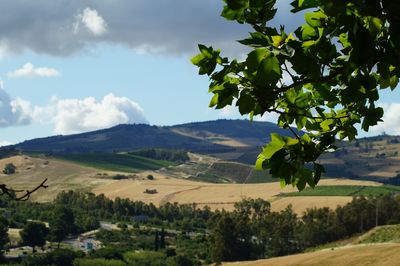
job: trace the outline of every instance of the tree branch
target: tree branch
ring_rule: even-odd
[[[26,190],[24,194],[18,196],[18,195],[15,194],[18,193],[24,192],[24,190],[17,190],[10,188],[7,187],[6,184],[0,184],[0,189],[1,193],[0,195],[6,195],[12,199],[12,200],[21,201],[26,201],[30,198],[31,194],[37,191],[38,189],[43,188],[45,189],[48,188],[48,185],[44,184],[47,182],[47,178],[46,178],[37,186],[31,190]]]

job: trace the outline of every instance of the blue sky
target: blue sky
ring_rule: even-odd
[[[245,37],[249,29],[245,26],[226,21],[219,16],[223,1],[207,0],[167,0],[163,1],[147,0],[100,0],[96,1],[80,0],[64,0],[56,1],[40,0],[28,2],[22,0],[0,1],[0,9],[6,11],[0,18],[0,76],[5,86],[0,91],[0,144],[14,143],[33,138],[59,134],[77,133],[111,126],[121,123],[148,123],[158,125],[168,125],[221,118],[240,118],[234,107],[223,110],[212,110],[208,108],[210,96],[207,92],[208,82],[206,77],[197,75],[197,69],[190,63],[190,59],[196,52],[198,42],[221,48],[230,56],[242,56],[244,49],[234,41]],[[383,93],[381,102],[387,111],[387,122],[379,126],[372,134],[384,131],[394,134],[400,134],[400,118],[396,117],[400,109],[400,97],[395,93]],[[280,9],[276,23],[283,22],[292,28],[301,18],[288,16],[287,1],[278,1]]]

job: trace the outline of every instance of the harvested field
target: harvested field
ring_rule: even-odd
[[[153,173],[155,180],[128,180],[114,181],[110,183],[96,187],[93,190],[97,195],[102,193],[111,198],[129,198],[132,200],[140,200],[146,202],[151,202],[157,205],[167,202],[177,202],[181,204],[197,203],[200,206],[208,205],[211,209],[221,209],[232,210],[234,203],[239,201],[246,197],[255,198],[261,198],[271,201],[273,210],[280,210],[285,208],[289,204],[293,204],[294,209],[299,213],[310,207],[335,207],[351,201],[351,197],[322,197],[317,199],[314,197],[278,198],[279,194],[288,192],[297,191],[295,188],[289,187],[281,189],[278,182],[259,184],[214,184],[171,178],[165,176],[158,173]],[[321,181],[321,185],[368,185],[377,186],[381,184],[368,181],[359,181],[340,179],[327,179]],[[156,189],[158,193],[152,194],[142,193],[147,189]]]
[[[346,196],[328,196],[330,197],[322,196],[302,196],[294,198],[290,197],[282,198],[277,199],[272,202],[272,211],[279,211],[286,208],[290,203],[294,211],[299,214],[303,212],[308,208],[317,208],[328,207],[334,210],[338,205],[342,206],[346,204],[352,200],[352,197]]]
[[[372,266],[399,265],[400,258],[400,254],[398,251],[400,247],[400,244],[390,243],[385,244],[345,246],[341,248],[331,249],[308,253],[275,258],[248,262],[244,262],[224,263],[225,266],[305,266],[336,266],[340,265],[363,266],[368,265]]]

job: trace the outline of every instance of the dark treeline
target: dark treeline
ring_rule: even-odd
[[[199,209],[196,205],[182,205],[167,203],[159,207],[141,202],[118,198],[111,200],[102,195],[97,196],[92,193],[68,191],[60,193],[52,203],[15,202],[4,197],[0,198],[0,206],[7,215],[0,221],[3,226],[23,228],[27,233],[30,226],[28,220],[36,220],[50,223],[46,238],[58,244],[67,234],[71,235],[98,228],[101,220],[117,222],[121,225],[122,231],[99,231],[98,237],[113,254],[112,259],[127,263],[126,254],[136,250],[146,251],[141,256],[160,256],[165,259],[168,255],[185,262],[189,258],[202,263],[248,260],[286,255],[300,252],[308,248],[362,233],[377,225],[394,224],[400,223],[400,196],[388,195],[374,198],[356,197],[349,203],[334,210],[328,208],[308,209],[299,217],[290,206],[279,212],[271,212],[270,202],[260,199],[245,199],[235,204],[234,212],[212,211],[208,208]],[[95,257],[79,254],[80,261],[90,260]],[[110,259],[109,255],[102,257],[98,255],[95,259]],[[139,225],[147,225],[146,230],[139,228]],[[133,229],[127,229],[126,224],[133,225]],[[135,221],[135,217],[147,218]],[[27,235],[26,243],[32,242]],[[164,228],[171,231],[164,233]],[[103,254],[100,250],[95,254]],[[176,250],[170,251],[171,246]]]
[[[164,160],[176,162],[184,162],[189,160],[190,159],[187,152],[182,150],[178,150],[160,149],[152,148],[150,149],[142,149],[131,152],[128,153],[130,154],[137,155],[153,159],[160,160]]]
[[[377,225],[396,224],[400,223],[400,198],[393,195],[388,195],[375,198],[354,197],[352,201],[344,206],[338,207],[334,210],[327,208],[319,208],[307,209],[301,217],[297,216],[290,206],[279,212],[271,212],[269,203],[260,199],[254,200],[245,200],[236,204],[235,211],[216,213],[214,217],[213,229],[211,235],[211,254],[213,261],[227,261],[248,260],[287,255],[303,251],[307,248],[316,246],[362,233]]]

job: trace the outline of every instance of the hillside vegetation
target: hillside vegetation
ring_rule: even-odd
[[[82,154],[67,154],[59,155],[55,156],[56,158],[74,162],[81,165],[107,170],[114,171],[133,172],[137,172],[141,170],[156,170],[164,167],[168,167],[176,164],[170,161],[152,159],[128,153],[119,154],[101,153],[84,153]]]
[[[262,147],[269,139],[270,133],[275,132],[285,135],[291,135],[290,132],[280,129],[272,123],[241,120],[218,120],[190,123],[166,127],[143,125],[120,125],[107,129],[73,135],[48,137],[26,141],[10,147],[0,149],[0,154],[9,154],[13,147],[24,152],[39,152],[56,156],[63,156],[76,162],[86,163],[91,166],[100,167],[116,170],[122,162],[121,167],[125,167],[125,171],[133,171],[133,169],[154,169],[168,166],[160,161],[188,162],[185,153],[190,152],[211,156],[221,161],[212,166],[203,164],[191,165],[185,168],[195,168],[194,170],[182,168],[184,175],[194,180],[221,183],[233,182],[238,183],[257,183],[273,181],[268,173],[252,171],[257,156],[260,152]],[[347,178],[376,181],[394,185],[400,184],[400,137],[383,135],[376,137],[360,139],[354,142],[338,142],[339,149],[333,153],[324,155],[320,161],[326,168],[326,177],[337,178]],[[158,160],[157,162],[145,161],[140,162],[136,161],[134,166],[127,166],[122,160],[129,160],[122,155],[118,158],[109,158],[106,154],[116,153],[120,154],[126,151],[132,155]],[[86,159],[72,154],[89,154]],[[101,154],[104,160],[93,154]],[[176,150],[172,154],[165,150]]]
[[[281,196],[286,197],[316,196],[360,196],[373,197],[395,193],[400,193],[400,187],[391,185],[377,186],[362,186],[340,185],[327,186],[321,185],[313,189],[311,188],[307,188],[300,192],[283,193]]]

